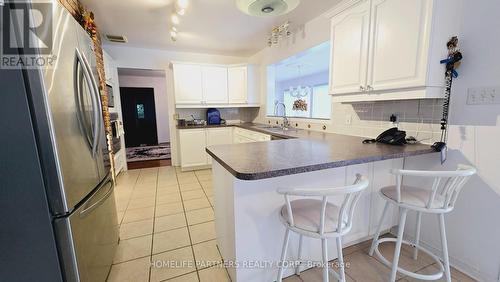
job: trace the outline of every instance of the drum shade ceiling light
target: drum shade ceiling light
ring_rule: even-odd
[[[253,16],[262,17],[266,17],[277,16],[285,14],[291,11],[297,7],[301,0],[236,0],[236,4],[239,10],[240,10],[246,14]]]

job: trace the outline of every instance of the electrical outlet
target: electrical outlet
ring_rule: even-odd
[[[467,99],[467,105],[479,105],[496,104],[500,104],[500,87],[478,87],[476,88],[468,88]]]
[[[351,125],[352,123],[352,115],[346,115],[345,120],[345,124],[347,125]]]

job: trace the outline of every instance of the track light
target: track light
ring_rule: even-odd
[[[171,18],[172,24],[177,25],[180,23],[180,20],[177,14],[172,14]]]

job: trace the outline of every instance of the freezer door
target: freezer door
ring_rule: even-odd
[[[57,58],[55,67],[43,69],[44,83],[52,134],[52,141],[56,149],[55,151],[60,180],[59,186],[53,185],[48,188],[49,199],[51,206],[52,214],[64,214],[69,212],[93,190],[101,181],[96,160],[98,139],[100,126],[99,121],[101,114],[91,82],[90,72],[85,67],[85,56],[78,49],[77,23],[69,13],[55,1],[53,6],[54,24],[54,42],[52,52]]]
[[[114,185],[109,176],[104,181],[99,187],[80,207],[67,217],[56,220],[55,225],[59,251],[62,258],[65,280],[68,281],[105,281],[110,269],[118,242],[119,237],[118,224],[114,194]]]
[[[107,175],[111,168],[104,123],[102,112],[102,104],[100,98],[99,76],[98,75],[96,57],[94,50],[94,45],[92,40],[88,33],[80,26],[77,26],[78,41],[79,47],[85,59],[87,68],[90,75],[97,101],[99,102],[99,108],[101,115],[99,115],[99,122],[100,124],[96,155],[97,167],[100,177],[102,178]]]

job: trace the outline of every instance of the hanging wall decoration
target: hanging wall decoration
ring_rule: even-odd
[[[463,58],[462,54],[458,48],[458,39],[455,35],[447,42],[448,56],[447,58],[440,61],[440,63],[446,65],[445,78],[445,88],[444,92],[445,96],[443,104],[443,110],[441,122],[441,132],[442,130],[440,141],[433,144],[432,147],[437,151],[441,152],[441,162],[443,163],[446,158],[446,151],[447,131],[449,112],[452,84],[454,78],[458,77],[458,73],[456,69],[460,64],[460,62]]]

